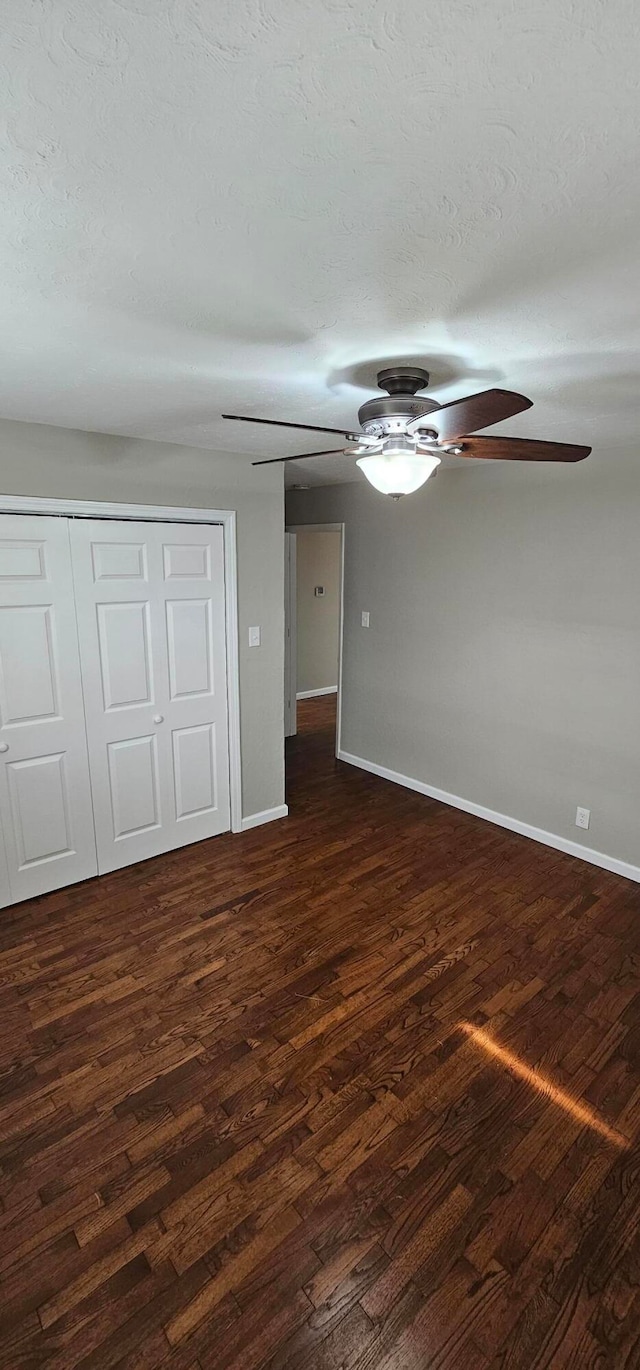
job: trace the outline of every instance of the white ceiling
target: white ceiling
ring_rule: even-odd
[[[333,445],[331,440],[224,423],[221,410],[351,426],[381,364],[419,358],[433,373],[433,392],[441,401],[495,383],[529,393],[536,406],[503,431],[593,443],[596,459],[636,440],[640,339],[637,296],[640,273],[636,8],[632,0],[532,0],[526,5],[505,0],[231,0],[3,0],[0,64],[7,135],[1,140],[0,415],[17,419],[155,438],[265,457]],[[291,482],[354,479],[353,460],[334,458],[286,468]]]

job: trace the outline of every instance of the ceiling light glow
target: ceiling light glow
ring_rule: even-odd
[[[382,453],[360,457],[357,461],[358,466],[371,484],[379,491],[397,499],[420,488],[440,465],[440,457],[412,450],[408,451],[391,439],[391,445]]]

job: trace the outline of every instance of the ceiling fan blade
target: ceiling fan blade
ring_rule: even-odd
[[[279,458],[265,459],[251,463],[254,466],[261,466],[267,464],[272,464],[292,461],[296,461],[319,456],[333,454],[345,455],[344,449],[329,449],[323,451],[299,454],[292,456],[288,456]]]
[[[480,435],[465,437],[461,456],[491,460],[576,462],[584,459],[591,453],[592,447],[534,440],[528,440],[503,436]]]
[[[521,394],[500,389],[491,389],[442,406],[438,409],[411,422],[406,428],[409,435],[423,428],[436,430],[440,444],[451,442],[478,430],[511,417],[531,407],[532,401]]]
[[[249,422],[273,426],[278,426],[312,431],[332,433],[348,438],[350,440],[355,440],[359,435],[353,433],[349,430],[345,430],[300,423],[295,423],[284,421],[277,421],[255,417],[226,414],[221,414],[222,419],[238,421]]]

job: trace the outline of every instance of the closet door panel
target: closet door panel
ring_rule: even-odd
[[[230,825],[228,762],[223,536],[221,527],[77,520],[71,533],[100,871],[107,871],[228,829]]]
[[[26,760],[7,762],[7,769],[13,826],[21,870],[50,858],[71,854],[73,846],[69,809],[66,757],[60,753]]]
[[[176,796],[176,814],[178,822],[198,814],[216,811],[218,801],[217,786],[216,728],[214,724],[204,724],[193,727],[173,730],[173,754]]]
[[[158,751],[156,734],[109,743],[107,748],[109,773],[109,793],[114,840],[161,828],[162,815],[159,799]]]
[[[57,681],[57,664],[54,649],[54,628],[52,605],[4,606],[0,608],[0,658],[2,665],[0,680],[0,708],[4,726],[40,721],[59,717]]]
[[[103,701],[105,711],[153,703],[152,675],[150,651],[150,606],[148,601],[126,603],[97,604],[99,666]]]
[[[97,874],[97,863],[81,685],[69,542],[68,523],[66,519],[0,515],[0,805],[6,866],[5,890],[0,876],[0,899],[5,903],[27,898]]]
[[[166,601],[166,623],[168,648],[170,696],[173,702],[196,696],[213,695],[213,666],[211,632],[211,603],[209,599],[189,600],[171,600]]]

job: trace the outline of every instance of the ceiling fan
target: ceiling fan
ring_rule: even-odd
[[[533,402],[519,393],[494,388],[444,405],[416,393],[429,385],[429,372],[417,366],[393,366],[377,373],[377,384],[388,395],[369,400],[357,411],[361,432],[313,425],[227,414],[221,415],[225,419],[336,434],[357,445],[253,462],[256,466],[304,459],[337,453],[357,456],[357,464],[374,487],[395,499],[419,489],[440,464],[440,454],[497,460],[573,462],[583,460],[591,451],[590,447],[499,436],[473,435],[478,428],[485,428],[530,408]]]

